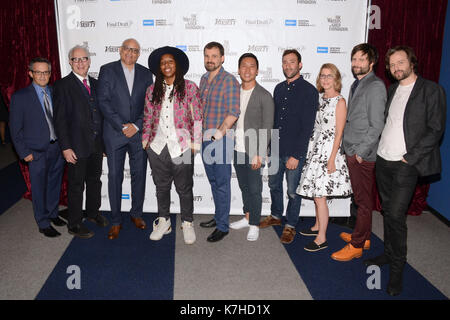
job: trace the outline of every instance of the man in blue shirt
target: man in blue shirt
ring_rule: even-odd
[[[276,169],[278,161],[278,167],[276,172],[269,172],[269,185],[272,203],[271,208],[271,215],[265,218],[260,224],[260,228],[276,225],[281,225],[281,219],[283,215],[283,180],[285,173],[288,187],[287,192],[289,199],[286,211],[286,223],[280,242],[287,244],[292,242],[296,233],[295,228],[298,221],[301,203],[301,197],[295,192],[299,183],[309,141],[313,130],[316,113],[318,106],[318,93],[314,86],[307,82],[299,73],[302,68],[301,55],[297,50],[285,50],[283,54],[282,63],[283,70],[286,80],[276,86],[274,92],[275,109],[274,126],[274,133],[271,140],[271,167]]]
[[[45,58],[34,58],[29,65],[29,74],[33,81],[31,85],[14,93],[11,99],[10,112],[10,126],[12,139],[16,150],[20,158],[27,162],[29,167],[33,208],[36,221],[40,232],[49,237],[55,237],[61,234],[50,225],[62,226],[66,223],[58,218],[58,208],[64,164],[53,123],[53,110],[52,91],[48,84],[51,72],[51,63]]]

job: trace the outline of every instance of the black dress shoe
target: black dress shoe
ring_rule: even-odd
[[[227,232],[223,232],[216,228],[210,236],[208,236],[207,241],[210,242],[216,242],[221,240],[229,233]]]
[[[106,227],[109,223],[107,219],[105,217],[100,214],[98,214],[95,218],[87,217],[87,220],[96,224],[97,226],[102,227]]]
[[[81,223],[68,229],[69,234],[71,234],[75,236],[80,238],[85,239],[91,238],[94,234],[94,233]]]
[[[39,232],[44,234],[47,238],[48,237],[52,238],[60,236],[61,234],[51,226],[48,227],[43,229],[39,229]]]
[[[389,283],[388,281],[387,293],[392,296],[396,296],[400,294],[402,291],[402,272],[398,273],[399,272],[391,272],[390,274]]]
[[[201,227],[205,228],[209,228],[216,227],[216,222],[214,218],[210,220],[205,222],[201,222],[200,225]]]
[[[51,222],[56,226],[65,226],[66,224],[67,223],[58,217],[55,218],[50,218]]]
[[[390,259],[384,254],[381,255],[373,258],[372,258],[364,260],[364,262],[363,262],[365,266],[376,265],[380,267],[382,266],[390,263]]]

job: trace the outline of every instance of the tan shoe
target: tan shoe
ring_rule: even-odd
[[[294,239],[296,232],[297,231],[293,228],[289,227],[285,227],[282,234],[281,238],[281,242],[285,244],[290,244]]]
[[[259,227],[262,228],[266,228],[270,226],[281,225],[281,219],[272,218],[274,217],[270,215],[261,221]]]
[[[352,234],[344,232],[343,231],[340,235],[340,238],[345,241],[345,242],[350,243],[352,238]],[[363,249],[365,250],[369,250],[370,248],[371,243],[370,240],[366,240],[364,243]]]
[[[355,258],[361,258],[363,249],[361,248],[356,248],[354,247],[349,243],[342,249],[336,252],[331,255],[331,258],[338,261],[349,261]]]
[[[120,230],[123,227],[120,225],[116,226],[112,226],[108,233],[108,239],[113,240],[117,238],[119,238],[118,237]]]
[[[130,217],[132,222],[135,224],[136,228],[141,229],[141,230],[146,229],[146,225],[145,221],[141,218],[136,218]]]

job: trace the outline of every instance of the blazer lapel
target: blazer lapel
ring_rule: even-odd
[[[119,60],[116,65],[116,71],[119,76],[118,79],[122,84],[120,87],[124,89],[129,97],[131,96],[125,76],[121,61]],[[136,71],[135,73],[135,79],[136,77]]]

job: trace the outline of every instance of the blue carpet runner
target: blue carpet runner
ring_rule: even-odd
[[[383,241],[372,233],[371,240],[371,249],[364,252],[362,257],[348,262],[339,262],[331,259],[331,254],[343,248],[346,243],[338,237],[341,232],[351,232],[350,229],[330,223],[327,232],[327,238],[329,247],[317,252],[307,252],[304,248],[306,244],[315,239],[314,237],[308,237],[297,234],[293,243],[284,246],[298,272],[312,295],[313,299],[326,300],[336,299],[351,300],[384,300],[388,299],[415,300],[448,300],[444,295],[413,268],[407,263],[404,272],[403,291],[398,297],[391,297],[386,292],[389,276],[389,266],[382,266],[381,271],[381,289],[368,289],[367,280],[375,273],[367,271],[367,267],[363,264],[363,260],[377,256],[383,253],[384,249]],[[297,225],[297,231],[311,227],[314,223],[314,218],[306,218]],[[282,226],[275,226],[275,230],[280,238],[282,233]]]
[[[23,176],[20,169],[19,163],[17,162],[12,163],[6,167],[0,170],[0,215],[9,209],[13,205],[18,201],[19,201],[27,189]]]
[[[123,213],[123,226],[118,239],[108,241],[107,236],[110,226],[101,228],[90,222],[84,222],[96,234],[90,239],[86,240],[74,238],[57,264],[36,298],[37,300],[53,299],[72,300],[96,299],[145,300],[173,300],[176,215],[171,215],[172,232],[164,237],[159,241],[150,241],[149,236],[156,214],[144,214],[144,219],[147,224],[147,230],[138,230],[131,221],[128,214]],[[74,271],[66,272],[72,264],[80,268],[81,289],[68,289],[67,282],[68,278],[75,275]],[[110,218],[109,213],[104,216]]]

